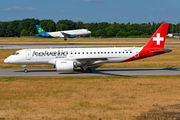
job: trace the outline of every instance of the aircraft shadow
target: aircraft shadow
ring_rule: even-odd
[[[55,72],[60,75],[64,74],[68,75],[69,73],[69,75],[82,74],[82,76],[94,76],[99,75],[114,76],[133,76],[131,75],[122,75],[121,73],[117,73],[119,70],[120,71],[124,72],[125,71],[129,72],[136,71],[140,71],[138,72],[145,71],[151,71],[166,70],[176,71],[180,71],[180,68],[176,67],[167,67],[165,68],[106,68],[108,69],[104,68],[90,68],[92,69],[92,73],[87,73],[83,71],[80,69],[75,69],[74,72],[67,73],[65,72],[57,72],[56,69],[28,69],[28,73],[34,73],[32,72],[39,73],[43,73],[45,74],[51,72],[51,73],[55,73]],[[14,71],[15,72],[24,72],[23,68],[22,70]],[[116,72],[116,73],[112,73],[114,72],[112,71]]]

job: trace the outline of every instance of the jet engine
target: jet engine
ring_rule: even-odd
[[[71,38],[75,38],[76,36],[76,34],[74,34],[69,37]]]
[[[57,71],[66,72],[72,72],[74,70],[75,66],[74,62],[72,61],[56,61],[56,69]]]

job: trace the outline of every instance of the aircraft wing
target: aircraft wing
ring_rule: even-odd
[[[64,35],[64,38],[75,38],[76,36],[76,34],[69,34],[64,32],[60,32]]]
[[[79,59],[75,59],[79,61],[80,60],[95,61],[102,60],[109,60],[106,58],[79,58],[81,59],[77,58]]]
[[[79,62],[83,64],[85,63],[99,61],[104,61],[109,59],[105,58],[101,57],[103,58],[73,58],[73,59],[78,61]],[[58,61],[60,59],[57,58],[55,59],[53,59],[47,62],[50,64],[55,64],[57,60]],[[69,58],[69,60],[70,60],[70,59]]]
[[[71,36],[71,35],[64,32],[61,33],[67,38],[70,38]]]

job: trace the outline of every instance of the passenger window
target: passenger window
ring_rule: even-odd
[[[121,53],[119,50],[119,55]]]
[[[84,54],[84,52],[81,53]]]
[[[96,54],[96,52],[93,53]]]

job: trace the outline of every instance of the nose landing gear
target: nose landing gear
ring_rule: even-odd
[[[24,71],[26,73],[29,71],[25,68]]]
[[[27,73],[28,73],[28,68],[27,70],[26,65],[22,65],[23,68],[24,66],[24,72]]]

